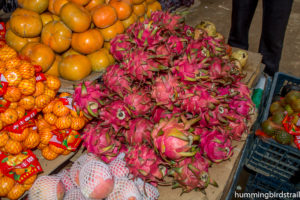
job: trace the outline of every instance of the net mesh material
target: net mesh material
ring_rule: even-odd
[[[72,189],[76,187],[75,183],[72,180],[70,174],[70,170],[67,170],[66,169],[62,170],[59,174],[56,175],[61,178],[61,180],[65,187],[66,191],[72,190]]]
[[[67,192],[63,200],[88,200],[88,199],[84,197],[80,190],[81,189],[75,188]]]
[[[114,176],[114,177],[118,178],[127,177],[129,173],[129,169],[126,166],[126,162],[124,160],[125,155],[124,153],[120,153],[115,160],[113,160],[109,165],[109,169],[110,167],[111,172]]]
[[[107,165],[101,161],[93,160],[91,160],[85,164],[81,169],[79,175],[79,181],[82,194],[86,197],[89,197],[96,187],[96,186],[100,185],[102,181],[104,181],[108,179],[113,179],[113,177],[108,166],[109,165]]]
[[[60,177],[56,176],[41,176],[35,181],[33,185],[29,191],[29,196],[28,194],[29,200],[58,200],[59,197],[64,195],[65,188],[60,180]]]
[[[75,180],[79,178],[79,174],[80,170],[84,164],[91,160],[98,160],[98,159],[94,154],[88,153],[80,156],[73,164],[70,169],[70,176],[73,182],[76,186],[79,186],[78,180]]]
[[[134,182],[133,181],[126,178],[117,178],[119,179],[115,179],[115,183],[114,188],[112,194],[111,192],[107,198],[107,200],[127,200],[135,198],[135,200],[143,200],[143,198]]]
[[[159,196],[159,192],[157,188],[154,186],[148,183],[145,183],[142,179],[138,178],[134,180],[134,182],[139,190],[143,197],[143,200],[157,200]]]

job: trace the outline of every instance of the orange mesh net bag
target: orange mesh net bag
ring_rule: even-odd
[[[85,164],[81,169],[79,175],[79,183],[82,194],[87,198],[96,199],[100,199],[105,198],[113,191],[114,185],[114,179],[112,174],[108,166],[104,162],[97,160],[91,160]]]
[[[65,192],[65,189],[63,184],[58,176],[41,176],[35,181],[33,185],[29,191],[29,196],[28,196],[30,200],[62,200],[64,196]]]
[[[107,200],[129,200],[133,199],[138,200],[143,200],[143,198],[137,187],[133,181],[126,178],[119,178],[115,180],[115,184],[113,192],[108,195]]]

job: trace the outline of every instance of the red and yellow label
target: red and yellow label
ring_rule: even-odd
[[[77,131],[70,129],[65,129],[63,130],[57,129],[52,131],[53,135],[49,143],[61,148],[72,151],[75,151],[81,142],[81,140],[82,140],[80,135]]]

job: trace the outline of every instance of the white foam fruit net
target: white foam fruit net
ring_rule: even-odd
[[[107,200],[128,200],[132,199],[139,200],[143,200],[143,198],[134,182],[133,181],[126,178],[116,178],[115,181],[113,192],[108,195]]]
[[[72,190],[72,189],[76,187],[75,183],[72,180],[70,175],[70,171],[69,169],[67,170],[68,169],[64,169],[58,174],[56,175],[61,178],[61,182],[64,184],[66,191]]]
[[[157,200],[159,196],[159,192],[157,188],[154,186],[148,183],[144,182],[141,178],[138,178],[134,180],[134,182],[139,190],[143,197],[143,200]]]
[[[65,190],[64,186],[60,180],[60,177],[56,176],[41,176],[36,180],[29,191],[29,195],[28,196],[29,200],[60,200],[63,198],[65,191]]]
[[[93,191],[94,191],[97,186],[101,184],[101,181],[104,181],[108,179],[113,179],[113,177],[108,166],[109,165],[107,165],[101,161],[97,160],[91,160],[85,164],[81,169],[79,175],[79,180],[81,191],[84,196],[88,198]]]
[[[125,155],[124,153],[120,153],[117,157],[116,159],[109,163],[109,167],[111,172],[114,176],[114,177],[118,178],[127,177],[129,173],[129,169],[126,166],[126,162],[124,160]]]
[[[84,197],[79,188],[73,188],[73,189],[67,192],[64,198],[64,200],[88,200],[88,199]]]
[[[96,155],[90,153],[86,153],[86,154],[81,155],[73,164],[70,169],[70,176],[73,182],[76,186],[79,186],[79,181],[78,183],[79,176],[79,172],[83,165],[87,163],[88,161],[93,160],[98,160],[98,157],[97,159]]]

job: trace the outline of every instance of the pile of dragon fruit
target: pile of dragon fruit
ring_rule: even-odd
[[[218,33],[216,37],[208,35],[205,29],[197,29],[197,39],[193,39],[196,32],[193,27],[186,25],[180,16],[164,12],[154,12],[150,19],[133,24],[125,34],[119,35],[111,42],[111,52],[119,63],[108,67],[102,78],[104,82],[86,82],[77,86],[73,96],[76,103],[85,111],[85,115],[95,120],[87,125],[83,133],[84,144],[88,151],[100,157],[104,162],[109,163],[115,159],[120,152],[126,153],[124,158],[132,175],[154,185],[161,184],[169,184],[165,180],[166,176],[173,177],[172,188],[182,187],[183,192],[205,189],[209,184],[217,185],[209,176],[208,169],[213,163],[219,163],[230,158],[233,153],[232,140],[240,140],[242,135],[248,128],[246,122],[254,112],[254,107],[250,97],[249,89],[241,81],[244,75],[238,62],[231,57],[231,49]]]

